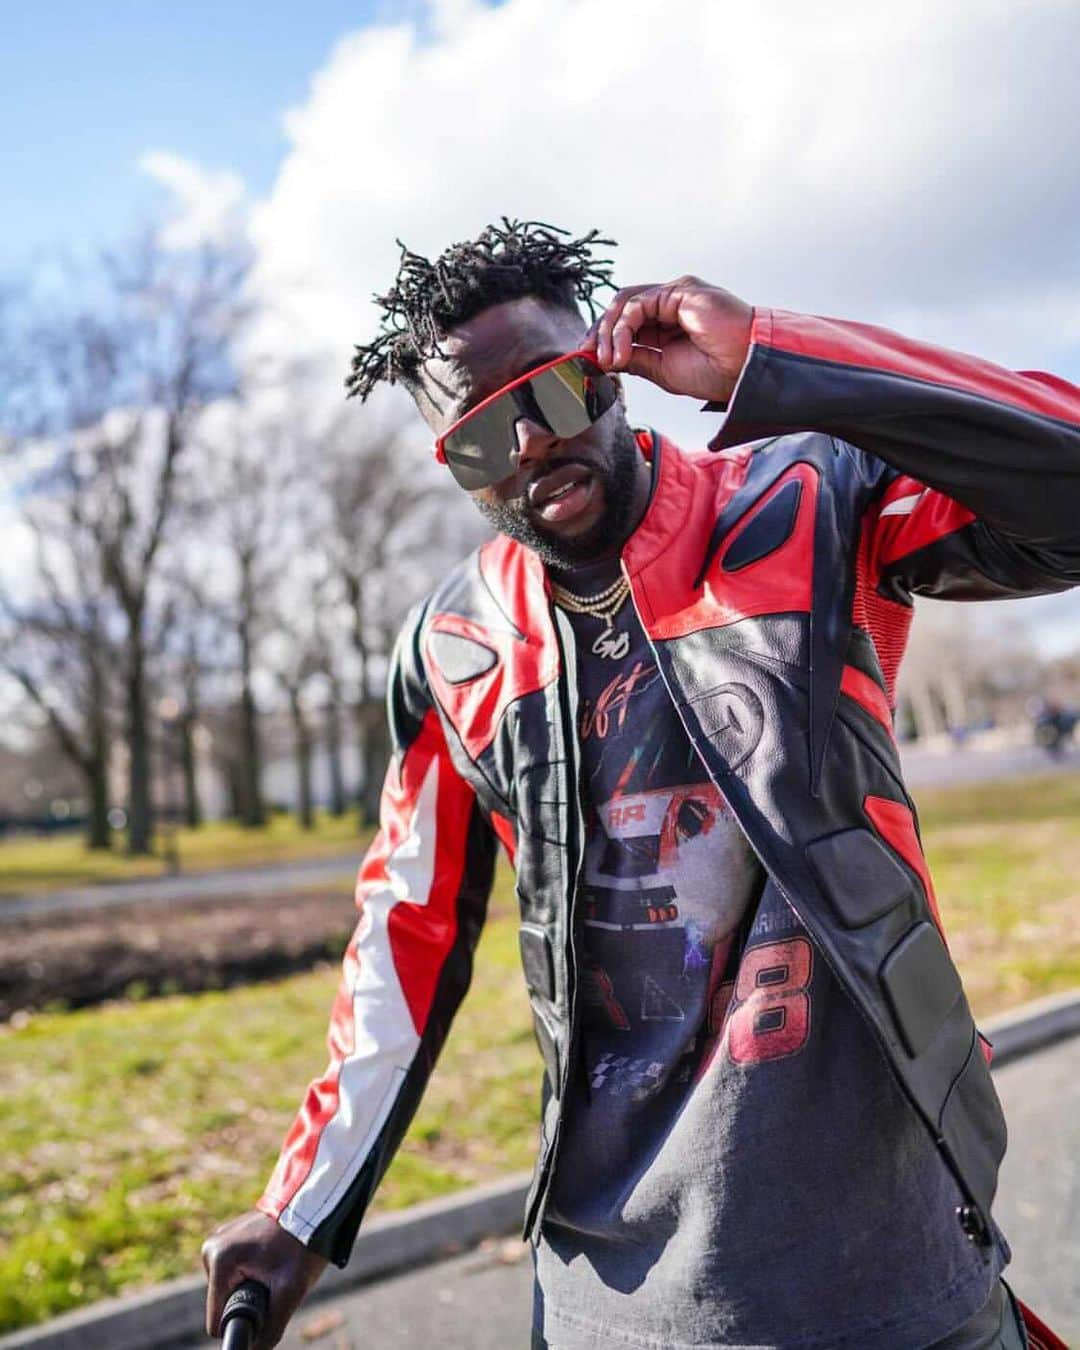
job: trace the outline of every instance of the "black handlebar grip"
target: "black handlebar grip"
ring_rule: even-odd
[[[269,1307],[269,1291],[263,1283],[253,1280],[246,1280],[233,1290],[226,1303],[222,1314],[221,1323],[223,1339],[223,1350],[250,1350],[262,1327]]]

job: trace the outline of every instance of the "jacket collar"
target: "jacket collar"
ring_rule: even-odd
[[[643,518],[622,549],[622,559],[625,571],[632,575],[638,572],[671,544],[685,527],[693,494],[693,471],[689,460],[671,441],[652,430],[636,433],[644,455],[653,465],[653,480],[651,493]]]

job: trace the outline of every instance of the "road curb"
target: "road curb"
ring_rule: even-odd
[[[992,1068],[999,1069],[1010,1062],[1080,1033],[1080,990],[1072,989],[1031,1002],[981,1023],[979,1028],[993,1046]]]
[[[328,1268],[311,1302],[353,1287],[469,1249],[487,1237],[513,1233],[521,1224],[529,1178],[525,1173],[377,1218],[363,1226],[346,1269]],[[190,1275],[132,1296],[105,1301],[0,1339],[0,1350],[154,1350],[197,1341],[202,1333],[205,1285],[202,1277]],[[1080,1032],[1080,993],[1079,989],[1041,999],[984,1022],[980,1028],[994,1046],[993,1066],[995,1070]]]

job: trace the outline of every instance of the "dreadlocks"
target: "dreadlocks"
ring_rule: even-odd
[[[356,347],[346,385],[349,395],[365,400],[378,382],[401,383],[415,387],[424,360],[443,353],[439,343],[446,332],[492,305],[530,295],[577,312],[577,301],[584,302],[595,319],[594,292],[598,287],[611,285],[611,260],[592,258],[592,246],[614,247],[614,240],[601,238],[595,229],[578,239],[570,239],[567,232],[541,222],[518,221],[503,217],[501,225],[488,225],[475,240],[450,245],[434,262],[409,250],[398,240],[402,256],[395,282],[385,295],[374,297],[382,312],[381,330],[371,342]]]

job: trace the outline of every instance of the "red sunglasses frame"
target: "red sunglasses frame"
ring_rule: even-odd
[[[530,370],[499,388],[472,408],[435,440],[433,452],[436,461],[446,465],[445,443],[451,436],[472,418],[509,392],[527,382],[536,376],[568,360],[575,358],[584,358],[596,364],[595,352],[579,349],[564,354]]]

